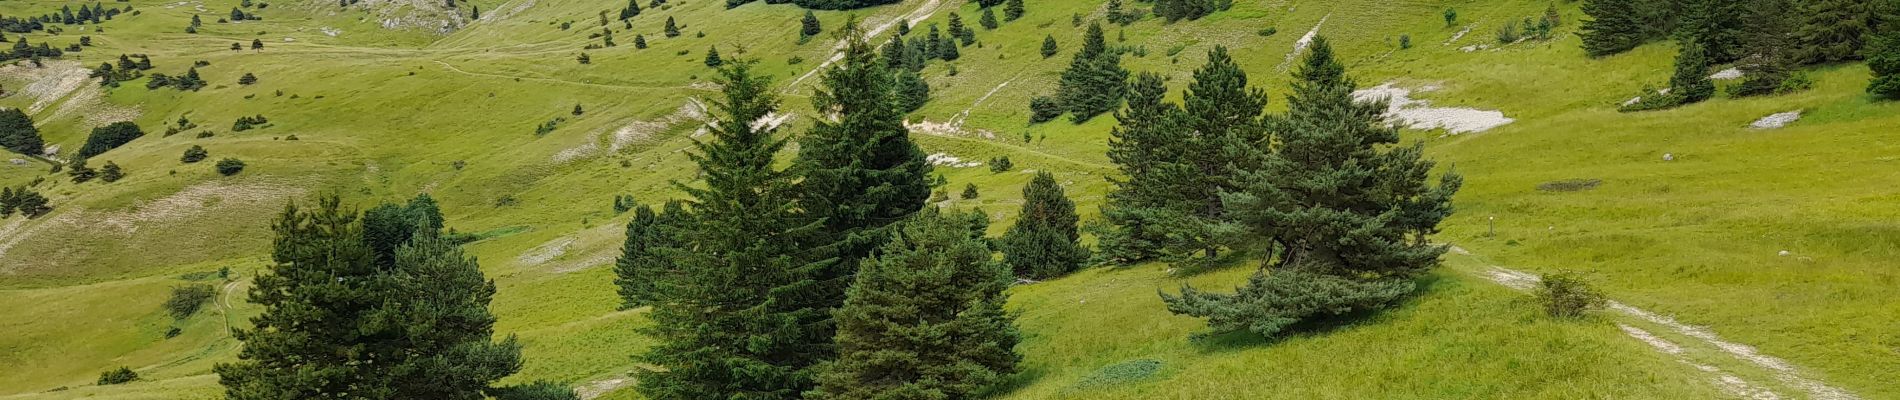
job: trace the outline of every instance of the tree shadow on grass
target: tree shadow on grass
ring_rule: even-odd
[[[1385,307],[1368,310],[1358,310],[1345,314],[1320,316],[1299,322],[1272,336],[1263,336],[1246,330],[1205,334],[1189,339],[1204,355],[1248,350],[1258,347],[1274,345],[1292,338],[1309,337],[1319,337],[1365,325],[1381,323],[1388,312],[1413,306],[1424,296],[1430,293],[1435,285],[1443,278],[1436,274],[1427,273],[1413,280],[1417,287],[1413,294]]]

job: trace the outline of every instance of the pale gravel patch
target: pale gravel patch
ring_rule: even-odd
[[[1680,346],[1652,334],[1644,330],[1626,324],[1618,323],[1616,325],[1628,335],[1650,345],[1660,352],[1675,355],[1685,352]]]
[[[1467,35],[1478,25],[1474,24],[1471,24],[1466,26],[1461,30],[1453,35],[1446,41],[1442,44],[1448,46],[1453,44]]]
[[[1802,117],[1803,112],[1800,110],[1785,112],[1773,114],[1762,118],[1752,123],[1749,128],[1758,129],[1778,129],[1797,121]]]
[[[675,112],[659,119],[651,121],[639,120],[631,122],[615,130],[611,136],[609,150],[613,152],[617,152],[636,142],[648,139],[660,132],[682,122],[695,121],[703,121],[705,117],[705,106],[695,98],[689,98],[687,102],[683,103]]]
[[[567,248],[577,240],[570,236],[563,236],[537,246],[526,251],[517,257],[517,264],[524,266],[536,266],[555,259],[565,254]]]
[[[1287,55],[1283,63],[1276,69],[1284,71],[1309,47],[1311,43],[1318,35],[1321,28],[1330,17],[1330,13],[1321,19],[1312,29],[1295,42],[1293,49]]]
[[[590,142],[573,147],[565,149],[551,156],[551,161],[557,164],[564,163],[596,155],[600,152],[600,145]]]
[[[604,395],[618,389],[634,384],[635,380],[630,377],[618,377],[591,382],[577,387],[574,390],[577,396],[583,400],[590,400]]]
[[[1358,90],[1352,94],[1356,101],[1364,102],[1384,100],[1388,102],[1386,116],[1389,122],[1402,123],[1409,128],[1421,130],[1443,129],[1451,134],[1457,134],[1481,132],[1516,122],[1499,111],[1449,107],[1432,107],[1429,101],[1410,98],[1412,90],[1397,87],[1394,83],[1389,82],[1380,86]]]
[[[1737,68],[1729,68],[1716,72],[1709,76],[1709,79],[1714,80],[1729,80],[1740,79],[1745,76],[1743,72]]]
[[[945,153],[938,152],[928,155],[926,159],[927,164],[957,168],[964,168],[980,166],[985,163],[973,161],[965,161],[958,157]]]

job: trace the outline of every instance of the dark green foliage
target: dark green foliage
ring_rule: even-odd
[[[1052,35],[1046,35],[1045,40],[1044,40],[1040,49],[1040,53],[1043,58],[1049,58],[1056,54],[1059,50],[1058,45]]]
[[[813,127],[799,139],[799,150],[791,168],[801,177],[797,190],[806,219],[822,221],[818,239],[823,253],[837,261],[813,273],[815,284],[802,295],[817,309],[833,310],[843,304],[844,291],[860,262],[890,238],[895,224],[922,209],[932,189],[927,179],[931,171],[924,152],[910,139],[893,73],[882,63],[855,24],[848,24],[845,33],[846,46],[838,63],[822,74],[822,84],[813,96],[813,108],[819,113],[830,113],[836,117],[815,121]],[[832,333],[823,331],[824,338]]]
[[[471,5],[471,9],[470,20],[477,20],[481,19],[481,15],[478,6]]]
[[[240,117],[234,122],[232,132],[239,132],[246,131],[251,129],[265,127],[270,121],[264,116],[260,114],[254,116],[244,117]]]
[[[124,173],[120,167],[115,163],[108,161],[105,165],[101,167],[100,176],[100,180],[106,183],[112,183],[124,178]]]
[[[246,164],[242,161],[235,158],[226,158],[216,162],[216,170],[222,175],[227,176],[231,176],[241,172],[245,168]]]
[[[976,0],[978,7],[982,9],[988,9],[1004,3],[1004,0]]]
[[[427,218],[391,219],[384,222],[411,223],[414,234],[388,259],[379,259],[375,244],[368,242],[365,224],[391,215],[364,216],[360,223],[354,210],[344,210],[336,197],[321,199],[316,210],[305,210],[290,204],[274,224],[273,266],[257,277],[249,301],[265,306],[264,313],[251,319],[256,328],[235,330],[234,335],[245,344],[237,362],[216,365],[228,399],[331,398],[340,393],[369,398],[482,399],[495,390],[490,383],[520,369],[519,344],[511,337],[499,342],[491,341],[494,319],[486,308],[496,288],[482,274],[474,259],[439,235]],[[407,208],[431,208],[413,200]]]
[[[1004,8],[1005,8],[1005,12],[1004,21],[1013,21],[1022,17],[1026,11],[1025,9],[1024,0],[1006,0]]]
[[[1742,39],[1742,46],[1738,55],[1742,58],[1737,68],[1744,72],[1744,81],[1727,89],[1731,96],[1742,97],[1784,93],[1794,88],[1787,85],[1794,78],[1798,61],[1794,42],[1795,19],[1786,11],[1795,6],[1791,0],[1746,0],[1744,20],[1746,27]]]
[[[1445,26],[1449,27],[1455,25],[1458,20],[1458,14],[1456,10],[1452,8],[1447,8],[1443,13],[1443,18],[1445,22]]]
[[[681,274],[657,280],[649,318],[655,323],[642,332],[657,342],[639,360],[663,367],[637,372],[640,393],[650,399],[791,399],[814,386],[812,366],[832,356],[829,308],[812,306],[818,273],[829,265],[797,256],[807,254],[816,222],[796,214],[792,175],[773,168],[775,154],[787,143],[769,128],[752,124],[777,109],[776,91],[766,77],[753,75],[749,61],[734,61],[719,70],[725,99],[714,103],[715,121],[709,128],[711,140],[695,143],[696,151],[690,154],[704,178],[704,185],[675,184],[690,196],[691,227],[680,236],[686,250],[671,256]]]
[[[1071,114],[1071,119],[1077,123],[1084,122],[1098,115],[1111,111],[1120,106],[1128,74],[1121,66],[1119,52],[1107,50],[1100,24],[1091,24],[1085,35],[1084,45],[1076,54],[1069,68],[1063,72],[1057,88],[1056,98]]]
[[[190,284],[186,285],[173,287],[170,296],[165,303],[164,307],[174,319],[183,320],[193,315],[201,309],[202,305],[212,300],[215,295],[215,290],[210,284]]]
[[[999,27],[999,23],[994,13],[994,8],[982,8],[982,14],[979,20],[979,24],[987,30],[992,30]]]
[[[181,158],[181,162],[186,163],[194,163],[205,159],[208,155],[208,151],[198,145],[194,145],[184,152]]]
[[[680,32],[673,17],[669,16],[665,22],[663,30],[665,36],[670,38],[679,36]]]
[[[490,390],[488,394],[496,400],[580,400],[579,396],[570,388],[556,383],[544,381],[535,381],[530,383],[497,388]]]
[[[802,37],[812,37],[822,33],[822,28],[819,20],[812,11],[807,10],[801,21],[801,29],[800,33]]]
[[[1269,337],[1299,322],[1383,307],[1415,290],[1412,278],[1437,265],[1445,248],[1426,239],[1451,212],[1449,201],[1463,182],[1456,173],[1444,173],[1435,187],[1427,182],[1434,163],[1423,159],[1422,143],[1399,147],[1397,130],[1385,123],[1383,102],[1357,102],[1351,95],[1356,86],[1333,56],[1327,41],[1318,37],[1296,74],[1287,112],[1270,126],[1278,146],[1252,145],[1235,174],[1239,190],[1223,190],[1220,195],[1226,215],[1215,231],[1238,238],[1236,243],[1275,253],[1261,271],[1231,295],[1204,292],[1184,286],[1180,296],[1161,295],[1172,312],[1206,318],[1214,332],[1245,330]],[[1195,115],[1192,95],[1186,113]]]
[[[999,156],[989,160],[989,170],[993,173],[997,173],[1006,172],[1012,170],[1014,166],[1012,161],[1006,156]]]
[[[1700,45],[1711,64],[1727,63],[1740,59],[1743,55],[1745,2],[1736,0],[1681,0],[1681,16],[1679,28],[1679,36],[1686,40]]]
[[[1006,269],[992,259],[990,250],[970,222],[974,219],[955,213],[940,214],[934,210],[922,213],[897,227],[878,255],[864,260],[842,308],[836,311],[838,359],[825,365],[817,389],[806,396],[815,399],[959,399],[972,398],[1016,371],[1021,358],[1013,349],[1020,340],[1012,315],[1005,311],[1006,290],[1012,282]]]
[[[1895,28],[1875,39],[1869,48],[1867,60],[1868,65],[1872,71],[1873,78],[1868,87],[1868,92],[1882,98],[1890,100],[1900,99],[1900,28]]]
[[[1030,100],[1030,108],[1032,112],[1030,119],[1030,123],[1040,123],[1052,120],[1061,115],[1065,111],[1059,101],[1052,97],[1046,96],[1036,96]]]
[[[251,45],[251,49],[256,50],[262,49],[264,47],[263,42],[259,39],[254,39]]]
[[[1132,86],[1129,107],[1117,117],[1123,124],[1111,133],[1109,156],[1124,172],[1127,180],[1111,181],[1118,189],[1111,193],[1103,215],[1122,230],[1106,237],[1103,247],[1111,260],[1130,262],[1161,254],[1177,260],[1198,256],[1213,258],[1221,250],[1224,234],[1215,228],[1227,215],[1220,193],[1241,187],[1234,170],[1252,168],[1262,156],[1248,154],[1249,150],[1266,144],[1266,121],[1262,118],[1267,100],[1264,91],[1247,87],[1248,77],[1220,45],[1210,51],[1207,64],[1197,70],[1181,107],[1163,102],[1167,90],[1159,76],[1143,76]],[[1310,51],[1330,61],[1331,47],[1325,40],[1314,40]]]
[[[15,107],[0,110],[0,146],[10,151],[26,155],[41,155],[44,151],[44,143],[39,131],[34,125],[30,117],[26,115],[21,108]]]
[[[1089,259],[1089,252],[1079,244],[1078,216],[1073,205],[1051,173],[1041,172],[1023,189],[1024,203],[1017,221],[1005,234],[999,242],[1006,263],[1015,275],[1032,279],[1047,279],[1063,276],[1080,268]]]
[[[633,208],[635,215],[626,228],[626,235],[621,254],[615,264],[615,281],[624,309],[657,304],[660,299],[658,286],[660,282],[674,277],[679,271],[671,257],[681,243],[682,231],[689,228],[690,217],[683,209],[684,204],[678,201],[668,201],[661,212],[657,214],[651,206],[639,205]]]
[[[1582,317],[1586,311],[1602,307],[1606,301],[1601,294],[1574,272],[1564,271],[1543,276],[1537,289],[1534,294],[1538,301],[1544,308],[1547,315],[1556,318],[1574,319]]]
[[[581,104],[576,104],[570,113],[575,116],[580,116],[584,114],[584,110]]]
[[[790,2],[803,8],[825,10],[841,10],[861,8],[889,4],[895,4],[900,0],[791,0]]]
[[[0,188],[0,218],[8,218],[17,212],[29,219],[36,218],[51,211],[48,199],[36,192],[31,190],[26,186],[21,186],[17,188]]]
[[[127,367],[122,366],[115,370],[111,370],[101,373],[96,383],[101,386],[110,385],[125,384],[139,379],[138,374]]]
[[[1805,2],[1800,14],[1805,16],[1805,20],[1797,34],[1801,60],[1808,63],[1827,63],[1859,60],[1863,57],[1862,48],[1882,29],[1891,30],[1895,28],[1879,26],[1881,13],[1894,11],[1889,9],[1883,10],[1881,2],[1886,0],[1813,0]]]
[[[1616,54],[1627,51],[1647,42],[1661,37],[1667,33],[1668,29],[1651,10],[1654,6],[1645,5],[1646,0],[1583,0],[1581,9],[1591,18],[1583,21],[1579,34],[1582,38],[1584,50],[1591,56],[1598,57]]]
[[[576,57],[576,61],[580,64],[585,65],[591,64],[591,57],[587,53],[583,52]]]
[[[385,264],[394,263],[399,248],[410,243],[413,238],[424,236],[440,236],[440,232],[443,227],[443,218],[435,201],[425,193],[402,205],[390,203],[380,204],[365,211],[362,218],[363,242],[368,245],[379,263]]]
[[[713,46],[707,51],[703,62],[707,67],[716,68],[722,66],[723,62],[715,46]]]
[[[98,171],[86,165],[88,159],[80,157],[74,157],[69,159],[65,168],[72,182],[77,183],[84,183],[97,177]]]
[[[1416,287],[1410,280],[1393,278],[1364,280],[1295,269],[1257,272],[1234,294],[1204,292],[1189,286],[1184,286],[1179,296],[1160,294],[1171,313],[1207,318],[1210,332],[1196,333],[1196,337],[1228,332],[1247,331],[1263,336],[1273,336],[1299,323],[1325,317],[1336,317],[1352,313],[1378,309],[1411,293]]]
[[[647,41],[645,40],[643,35],[637,35],[634,39],[634,45],[636,49],[644,49],[648,47]]]
[[[1184,20],[1195,20],[1210,14],[1218,9],[1222,9],[1231,4],[1231,1],[1204,0],[1155,0],[1154,15],[1165,19],[1169,22]]]
[[[1670,83],[1672,90],[1669,95],[1678,99],[1679,104],[1691,104],[1703,101],[1712,97],[1715,92],[1715,85],[1709,77],[1711,61],[1708,57],[1704,47],[1698,43],[1690,42],[1684,44],[1675,62],[1675,72],[1672,76]]]
[[[135,124],[131,122],[122,121],[110,124],[106,126],[93,129],[89,135],[84,145],[77,151],[77,157],[84,158],[92,157],[118,147],[144,135],[143,131]]]
[[[930,87],[918,72],[907,69],[900,69],[895,72],[895,79],[897,100],[900,110],[907,113],[919,109],[930,100]]]
[[[966,186],[961,193],[960,196],[962,199],[969,200],[978,198],[980,195],[977,188],[974,184],[966,184]]]
[[[257,77],[251,73],[248,72],[239,78],[238,83],[241,85],[249,85],[253,84],[257,82]]]

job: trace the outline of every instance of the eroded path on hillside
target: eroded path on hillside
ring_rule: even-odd
[[[1855,394],[1810,377],[1791,363],[1783,359],[1762,353],[1754,347],[1723,338],[1708,328],[1687,324],[1669,317],[1613,300],[1607,300],[1606,307],[1634,323],[1658,327],[1690,340],[1687,345],[1669,340],[1626,322],[1618,322],[1617,326],[1628,335],[1650,346],[1656,351],[1704,372],[1714,375],[1714,383],[1724,391],[1741,398],[1763,400],[1781,399],[1785,397],[1766,386],[1748,381],[1733,372],[1723,370],[1709,363],[1697,361],[1688,348],[1707,350],[1732,358],[1745,367],[1757,369],[1789,388],[1802,392],[1805,398],[1821,400],[1861,400]],[[1541,277],[1534,274],[1489,264],[1483,271],[1471,271],[1492,282],[1514,289],[1527,292],[1535,290],[1541,282]],[[1476,257],[1466,250],[1454,245],[1449,252],[1459,255]]]

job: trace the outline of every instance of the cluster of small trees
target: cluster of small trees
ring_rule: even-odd
[[[654,399],[755,398],[970,398],[1015,371],[1020,357],[1012,349],[1019,339],[1010,315],[1002,309],[1012,274],[983,237],[988,221],[982,214],[925,209],[931,168],[903,125],[902,87],[889,57],[882,60],[855,25],[849,24],[841,62],[823,73],[823,86],[813,97],[814,108],[831,115],[799,138],[799,150],[787,169],[779,169],[773,159],[789,143],[771,127],[753,123],[778,109],[778,101],[767,77],[753,74],[751,61],[729,61],[719,70],[724,94],[708,140],[697,144],[692,156],[704,181],[675,183],[689,199],[667,203],[662,212],[640,205],[627,228],[628,238],[615,270],[625,306],[652,306],[647,334],[659,342],[639,359],[661,367],[638,372],[641,394]]]
[[[234,336],[244,343],[237,361],[214,366],[229,399],[317,398],[343,393],[365,398],[516,399],[576,399],[568,388],[542,382],[510,387],[495,387],[494,382],[521,369],[520,344],[512,337],[493,341],[495,317],[487,309],[496,287],[484,277],[475,259],[442,235],[443,219],[435,202],[424,194],[404,204],[383,203],[360,214],[344,207],[336,196],[320,199],[315,210],[289,205],[274,223],[273,266],[257,277],[249,299],[266,310],[252,319],[253,328],[236,330]]]
[[[1233,4],[1232,0],[1156,0],[1153,11],[1156,16],[1171,22],[1182,20],[1195,20],[1210,14],[1216,11],[1229,9]]]
[[[16,33],[28,33],[47,29],[47,25],[56,23],[66,25],[89,24],[100,24],[105,20],[109,20],[118,15],[132,10],[132,5],[126,5],[123,10],[116,8],[105,8],[100,4],[96,3],[90,6],[82,4],[81,8],[76,12],[69,6],[64,6],[58,11],[38,16],[20,17],[8,17],[0,18],[0,31]]]
[[[170,76],[160,73],[152,73],[146,85],[148,89],[156,89],[164,87],[170,87],[185,91],[197,91],[207,86],[208,82],[201,77],[196,70],[196,67],[191,67],[185,74],[175,77]]]
[[[48,199],[39,193],[26,186],[22,186],[15,188],[0,188],[0,218],[8,218],[17,212],[27,218],[36,218],[50,212],[52,208]]]
[[[59,58],[65,53],[61,50],[53,47],[46,42],[42,42],[37,45],[30,44],[27,37],[21,36],[18,40],[14,41],[10,51],[0,52],[0,61],[16,60],[23,59],[33,60],[37,63],[41,58]],[[4,40],[2,35],[0,40]]]
[[[1107,47],[1102,28],[1099,24],[1090,24],[1085,34],[1083,46],[1076,53],[1068,69],[1063,72],[1054,98],[1039,97],[1031,101],[1032,122],[1046,121],[1061,113],[1053,110],[1058,108],[1069,113],[1073,122],[1081,123],[1113,110],[1121,104],[1129,73],[1120,64],[1121,50]],[[1053,38],[1045,38],[1045,54],[1053,54]]]
[[[107,62],[92,70],[90,77],[99,78],[101,86],[117,87],[119,82],[133,80],[144,76],[144,71],[152,69],[153,65],[149,57],[143,54],[138,54],[131,56],[121,54],[116,64]],[[133,57],[137,58],[136,62]]]
[[[1900,37],[1900,4],[1882,0],[1822,0],[1803,2],[1787,0],[1680,0],[1661,2],[1630,0],[1586,0],[1582,8],[1591,18],[1583,23],[1584,50],[1595,57],[1620,53],[1647,42],[1673,36],[1680,42],[1676,75],[1667,94],[1650,91],[1642,101],[1626,106],[1624,110],[1648,110],[1692,103],[1712,96],[1714,91],[1688,75],[1712,65],[1734,63],[1745,73],[1743,82],[1728,89],[1732,96],[1746,96],[1777,94],[1805,89],[1812,84],[1800,71],[1801,66],[1868,59],[1876,74],[1867,91],[1881,96],[1891,82],[1874,61],[1893,59],[1900,55],[1882,56],[1895,52],[1884,37]]]
[[[1548,7],[1543,15],[1537,18],[1525,17],[1522,22],[1514,21],[1509,21],[1497,31],[1496,38],[1499,44],[1504,45],[1515,43],[1521,40],[1549,40],[1552,36],[1554,29],[1562,24],[1562,18],[1555,5],[1553,4]]]
[[[19,107],[0,110],[0,146],[10,151],[24,155],[35,156],[43,154],[45,150],[44,141],[30,117]]]
[[[246,117],[241,116],[233,123],[232,132],[240,132],[256,128],[268,127],[269,121],[265,116],[258,114],[258,115]]]
[[[180,161],[187,164],[194,163],[201,161],[208,157],[208,151],[199,145],[194,145],[183,152]]]
[[[1227,263],[1236,254],[1252,254],[1265,261],[1260,271],[1234,293],[1212,293],[1184,285],[1179,295],[1162,294],[1171,312],[1206,318],[1214,332],[1245,331],[1272,336],[1293,325],[1313,318],[1381,308],[1415,291],[1414,277],[1437,264],[1444,247],[1431,244],[1426,238],[1451,211],[1449,200],[1462,184],[1456,173],[1445,173],[1434,186],[1427,181],[1433,162],[1422,159],[1422,145],[1399,146],[1397,130],[1384,122],[1384,102],[1358,102],[1350,95],[1356,88],[1324,37],[1314,39],[1295,74],[1285,114],[1265,114],[1266,92],[1247,86],[1247,76],[1221,46],[1212,50],[1179,104],[1167,102],[1165,80],[1159,74],[1143,74],[1130,84],[1128,106],[1116,115],[1121,124],[1111,132],[1109,157],[1121,171],[1102,213],[1111,226],[1100,233],[1101,260],[1119,264],[1160,258],[1188,264]]]

